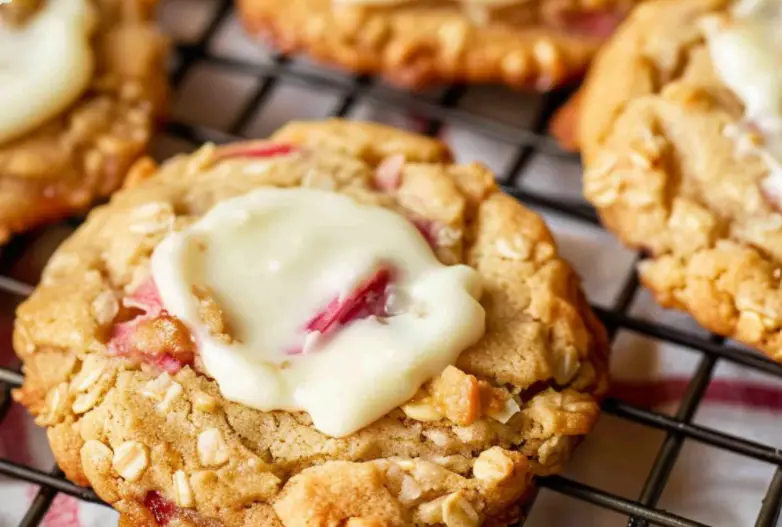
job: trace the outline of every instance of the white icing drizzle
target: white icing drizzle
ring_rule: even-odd
[[[196,336],[202,362],[226,398],[263,410],[308,411],[317,430],[332,436],[344,436],[366,426],[411,398],[424,382],[436,376],[465,349],[477,341],[484,333],[484,312],[478,300],[481,288],[478,274],[467,265],[443,266],[415,227],[405,217],[383,208],[359,204],[345,196],[320,190],[266,188],[222,202],[186,230],[172,233],[154,250],[151,271],[166,309],[186,322]],[[386,315],[353,320],[324,335],[303,328],[335,298],[345,300],[380,269],[394,269]],[[227,316],[234,342],[227,342],[210,334],[200,317],[193,286],[210,288]]]
[[[702,25],[713,65],[721,81],[743,102],[745,110],[744,122],[725,130],[725,135],[737,140],[737,151],[739,155],[752,154],[761,156],[771,169],[769,175],[763,183],[763,188],[772,194],[782,196],[782,0],[743,0],[735,3],[727,16],[713,15],[703,18]]]
[[[76,100],[88,88],[94,69],[94,58],[90,43],[90,38],[98,21],[89,0],[47,0],[31,19],[19,27],[0,24],[0,121],[0,143],[13,139],[31,130],[60,113]]]

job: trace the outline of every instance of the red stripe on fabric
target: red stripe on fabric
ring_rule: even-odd
[[[782,388],[778,388],[739,380],[723,379],[713,379],[709,385],[704,397],[705,402],[726,404],[736,406],[782,411]],[[614,381],[611,390],[611,396],[642,407],[654,407],[678,401],[683,398],[690,380],[686,378],[669,378],[651,381]]]
[[[7,457],[19,463],[28,464],[32,463],[32,455],[29,449],[27,423],[27,417],[24,410],[21,406],[13,404],[0,425],[0,456]],[[16,361],[11,344],[12,340],[13,322],[11,318],[5,315],[0,315],[0,366],[12,366]]]
[[[413,113],[408,115],[408,119],[410,120],[413,130],[414,131],[421,134],[425,134],[429,126],[430,119],[422,115]],[[435,137],[439,138],[439,134]]]
[[[0,425],[0,456],[8,458],[18,463],[29,465],[33,462],[33,457],[29,447],[29,441],[25,411],[20,405],[13,404]]]
[[[16,361],[16,357],[13,351],[12,344],[13,320],[8,316],[4,315],[0,315],[0,366],[8,366],[12,364]]]
[[[79,505],[78,500],[70,496],[58,494],[51,506],[41,525],[43,527],[81,527],[81,523],[79,517]]]

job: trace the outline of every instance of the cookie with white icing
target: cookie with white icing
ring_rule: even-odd
[[[145,163],[107,205],[94,210],[85,223],[53,256],[35,293],[19,308],[13,345],[25,364],[26,384],[14,394],[46,428],[57,461],[71,481],[90,485],[122,514],[122,525],[254,526],[369,525],[506,525],[516,520],[537,476],[560,471],[580,438],[593,427],[606,386],[606,341],[604,331],[585,301],[577,276],[560,258],[542,219],[497,189],[491,173],[480,164],[452,165],[447,149],[438,141],[374,124],[330,121],[290,124],[266,141],[207,147],[158,167]]]
[[[580,77],[595,52],[638,0],[426,0],[240,0],[237,4],[243,21],[250,33],[266,37],[279,49],[287,53],[302,51],[316,59],[359,73],[379,74],[398,84],[415,87],[444,82],[501,83],[517,88],[545,91]]]
[[[780,181],[782,155],[782,79],[778,65],[782,55],[782,4],[777,0],[742,0],[735,3],[721,0],[659,0],[639,7],[600,55],[588,79],[581,103],[580,140],[585,162],[584,189],[587,197],[597,208],[604,223],[631,246],[644,249],[648,256],[640,265],[641,279],[663,305],[684,309],[708,329],[760,349],[776,360],[782,360],[782,189]]]
[[[154,0],[11,0],[0,5],[0,104],[3,109],[0,115],[0,244],[13,234],[85,209],[96,199],[106,196],[120,185],[129,168],[144,152],[166,93],[165,56],[167,44],[152,23]]]

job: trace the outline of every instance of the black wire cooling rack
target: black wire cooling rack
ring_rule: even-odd
[[[335,117],[347,116],[361,98],[388,109],[422,116],[427,134],[436,134],[445,121],[478,131],[484,136],[506,143],[512,141],[516,149],[514,158],[499,180],[505,190],[526,204],[595,226],[599,225],[595,211],[583,203],[554,198],[510,185],[535,153],[550,156],[571,163],[578,163],[578,158],[561,150],[545,133],[548,121],[565,96],[561,93],[544,96],[530,127],[514,126],[456,107],[465,90],[462,86],[450,86],[435,98],[414,94],[377,83],[370,77],[295,68],[287,57],[273,56],[269,63],[258,64],[217,56],[209,51],[212,40],[221,26],[232,16],[230,0],[214,0],[217,5],[209,22],[197,42],[176,45],[177,61],[172,73],[172,84],[176,90],[195,65],[207,64],[239,72],[257,79],[257,88],[233,121],[223,131],[174,121],[166,125],[165,132],[196,145],[207,141],[224,142],[240,137],[253,117],[267,102],[275,84],[284,81],[340,93],[339,102],[330,114]],[[630,314],[630,306],[640,289],[636,273],[632,271],[623,280],[620,294],[610,308],[594,307],[613,339],[619,329],[699,352],[699,360],[677,412],[671,416],[646,409],[615,399],[606,400],[602,410],[617,417],[664,432],[665,436],[637,500],[631,500],[561,476],[539,479],[539,486],[629,516],[628,527],[655,525],[674,527],[705,527],[702,523],[656,508],[685,440],[691,440],[773,465],[775,469],[754,523],[758,527],[776,526],[782,500],[782,452],[773,447],[697,424],[693,420],[719,361],[726,361],[782,378],[782,367],[760,356],[724,343],[722,339],[706,336],[668,325],[653,323]],[[19,525],[25,527],[39,525],[58,492],[90,502],[103,503],[92,491],[69,483],[55,466],[50,473],[0,457],[0,475],[36,484],[40,489]],[[28,238],[20,237],[0,252],[0,292],[19,301],[29,294],[32,287],[7,275],[24,250]],[[12,405],[11,390],[21,385],[23,376],[17,369],[0,368],[0,426]]]

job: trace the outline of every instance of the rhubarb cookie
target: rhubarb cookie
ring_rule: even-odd
[[[782,3],[777,0],[659,0],[639,7],[597,59],[583,94],[580,133],[585,165],[584,190],[588,199],[596,206],[605,224],[628,244],[644,250],[648,257],[640,264],[641,279],[663,305],[686,310],[706,328],[764,351],[775,360],[782,360],[782,111],[782,77],[778,66],[782,57]]]
[[[0,176],[0,244],[13,234],[85,209],[96,199],[106,196],[120,185],[132,163],[143,154],[165,93],[165,41],[151,22],[155,0],[12,0],[0,3]]]
[[[506,525],[518,519],[536,476],[559,472],[581,437],[593,427],[606,386],[606,343],[604,331],[588,307],[574,271],[559,258],[548,230],[537,216],[497,189],[491,173],[481,165],[453,165],[445,146],[434,140],[373,124],[333,121],[289,124],[269,140],[205,148],[158,166],[143,160],[110,203],[93,211],[80,229],[54,254],[35,293],[19,308],[13,345],[25,364],[26,384],[14,394],[46,428],[58,464],[72,481],[90,486],[121,513],[123,526],[305,526]]]
[[[399,84],[415,87],[438,82],[483,82],[502,83],[519,88],[547,90],[580,76],[596,50],[637,0],[289,0],[238,0],[238,6],[245,25],[251,33],[265,35],[283,52],[305,51],[314,58],[360,73],[379,73]]]

